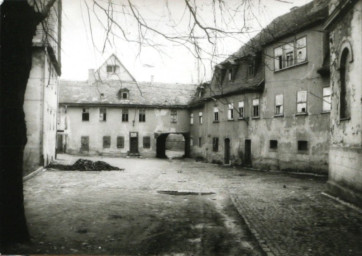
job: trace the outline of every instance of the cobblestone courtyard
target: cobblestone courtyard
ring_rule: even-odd
[[[68,254],[176,255],[362,255],[362,215],[357,211],[347,207],[323,195],[326,178],[273,172],[264,172],[226,167],[187,160],[129,159],[101,158],[110,164],[125,169],[125,171],[88,172],[48,170],[26,181],[25,186],[26,211],[33,243],[10,248],[9,253]],[[77,158],[61,154],[61,163],[73,163]]]

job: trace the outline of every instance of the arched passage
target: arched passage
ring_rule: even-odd
[[[156,142],[156,157],[159,158],[170,158],[175,154],[176,156],[189,157],[190,147],[189,142],[190,144],[189,135],[186,133],[161,133],[163,134],[158,134]],[[169,152],[170,156],[168,156],[166,152]],[[170,153],[172,152],[177,152],[175,153]],[[179,152],[181,153],[176,153]]]

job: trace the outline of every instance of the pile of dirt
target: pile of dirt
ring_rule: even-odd
[[[114,170],[119,170],[123,171],[124,169],[119,168],[102,161],[96,161],[94,162],[90,160],[82,159],[78,159],[73,165],[53,164],[49,164],[46,168],[51,168],[63,170],[67,170],[88,171],[102,171],[109,170],[107,171]]]

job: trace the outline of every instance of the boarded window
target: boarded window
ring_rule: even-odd
[[[122,122],[128,122],[128,117],[129,113],[128,115],[128,109],[122,109]]]
[[[323,109],[322,107],[323,112],[330,112],[331,110],[331,89],[330,87],[326,87],[324,88],[323,89]]]
[[[107,119],[107,113],[106,108],[100,108],[99,120],[102,121],[106,121]]]
[[[146,122],[146,114],[145,109],[140,109],[139,112],[139,122]]]
[[[228,120],[233,120],[234,118],[234,107],[233,103],[229,103],[231,104],[228,104]]]
[[[124,137],[122,136],[118,136],[117,139],[117,148],[124,148]]]
[[[213,151],[216,152],[218,151],[219,143],[219,138],[215,137],[213,139]]]
[[[194,122],[194,116],[192,112],[190,115],[190,124],[193,124]]]
[[[89,121],[89,108],[83,108],[82,111],[82,121]]]
[[[201,112],[199,112],[199,124],[202,124],[203,122],[203,113]]]
[[[82,136],[81,139],[81,151],[88,151],[89,149],[89,136]]]
[[[298,142],[298,151],[308,151],[308,141],[301,140],[299,141]]]
[[[111,137],[109,136],[103,136],[103,148],[110,148],[111,142]]]
[[[177,123],[177,110],[171,110],[171,123]]]
[[[149,136],[145,136],[144,138],[143,136],[143,148],[150,148],[151,146],[151,140]]]
[[[242,101],[238,103],[238,107],[239,117],[240,119],[244,118],[244,101]]]
[[[259,99],[253,99],[253,117],[259,117]]]
[[[283,115],[283,95],[281,94],[275,96],[275,115]]]
[[[276,140],[270,140],[270,147],[268,147],[272,150],[276,150],[278,147],[278,141]]]
[[[217,122],[219,121],[219,111],[217,107],[214,107],[214,121]]]
[[[297,94],[297,112],[298,114],[302,114],[307,113],[307,91],[298,91]]]

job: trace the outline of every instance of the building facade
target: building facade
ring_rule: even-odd
[[[188,113],[187,104],[190,100],[194,92],[195,85],[147,83],[137,83],[115,55],[111,55],[101,67],[95,71],[90,70],[89,80],[85,82],[61,81],[59,110],[60,114],[58,129],[58,140],[57,151],[75,154],[95,154],[119,156],[138,155],[149,157],[165,157],[166,139],[169,134],[182,134],[184,138],[183,143],[189,144],[188,136],[189,132]]]
[[[329,153],[330,162],[328,187],[330,192],[335,195],[359,205],[362,206],[362,94],[362,82],[361,78],[362,70],[362,21],[361,17],[362,9],[362,0],[340,1],[335,0],[330,2],[330,15],[325,24],[325,29],[329,32],[330,52],[331,83],[332,91],[332,107],[330,124],[331,136],[331,141]]]
[[[61,1],[56,1],[50,11],[48,18],[39,25],[33,40],[32,69],[31,69],[24,99],[24,108],[27,132],[27,143],[24,150],[24,162],[23,167],[25,174],[34,170],[40,166],[44,166],[50,163],[55,157],[57,106],[58,108],[58,77],[61,72],[60,64],[61,62],[60,54],[61,44],[61,16],[62,10]]]
[[[324,67],[328,50],[328,42],[322,26],[328,15],[327,1],[314,1],[306,5],[295,9],[289,13],[277,18],[259,34],[227,59],[216,67],[211,83],[200,86],[191,105],[191,120],[192,155],[203,157],[212,162],[243,164],[265,169],[297,170],[328,173],[329,127],[330,101],[329,72]]]

